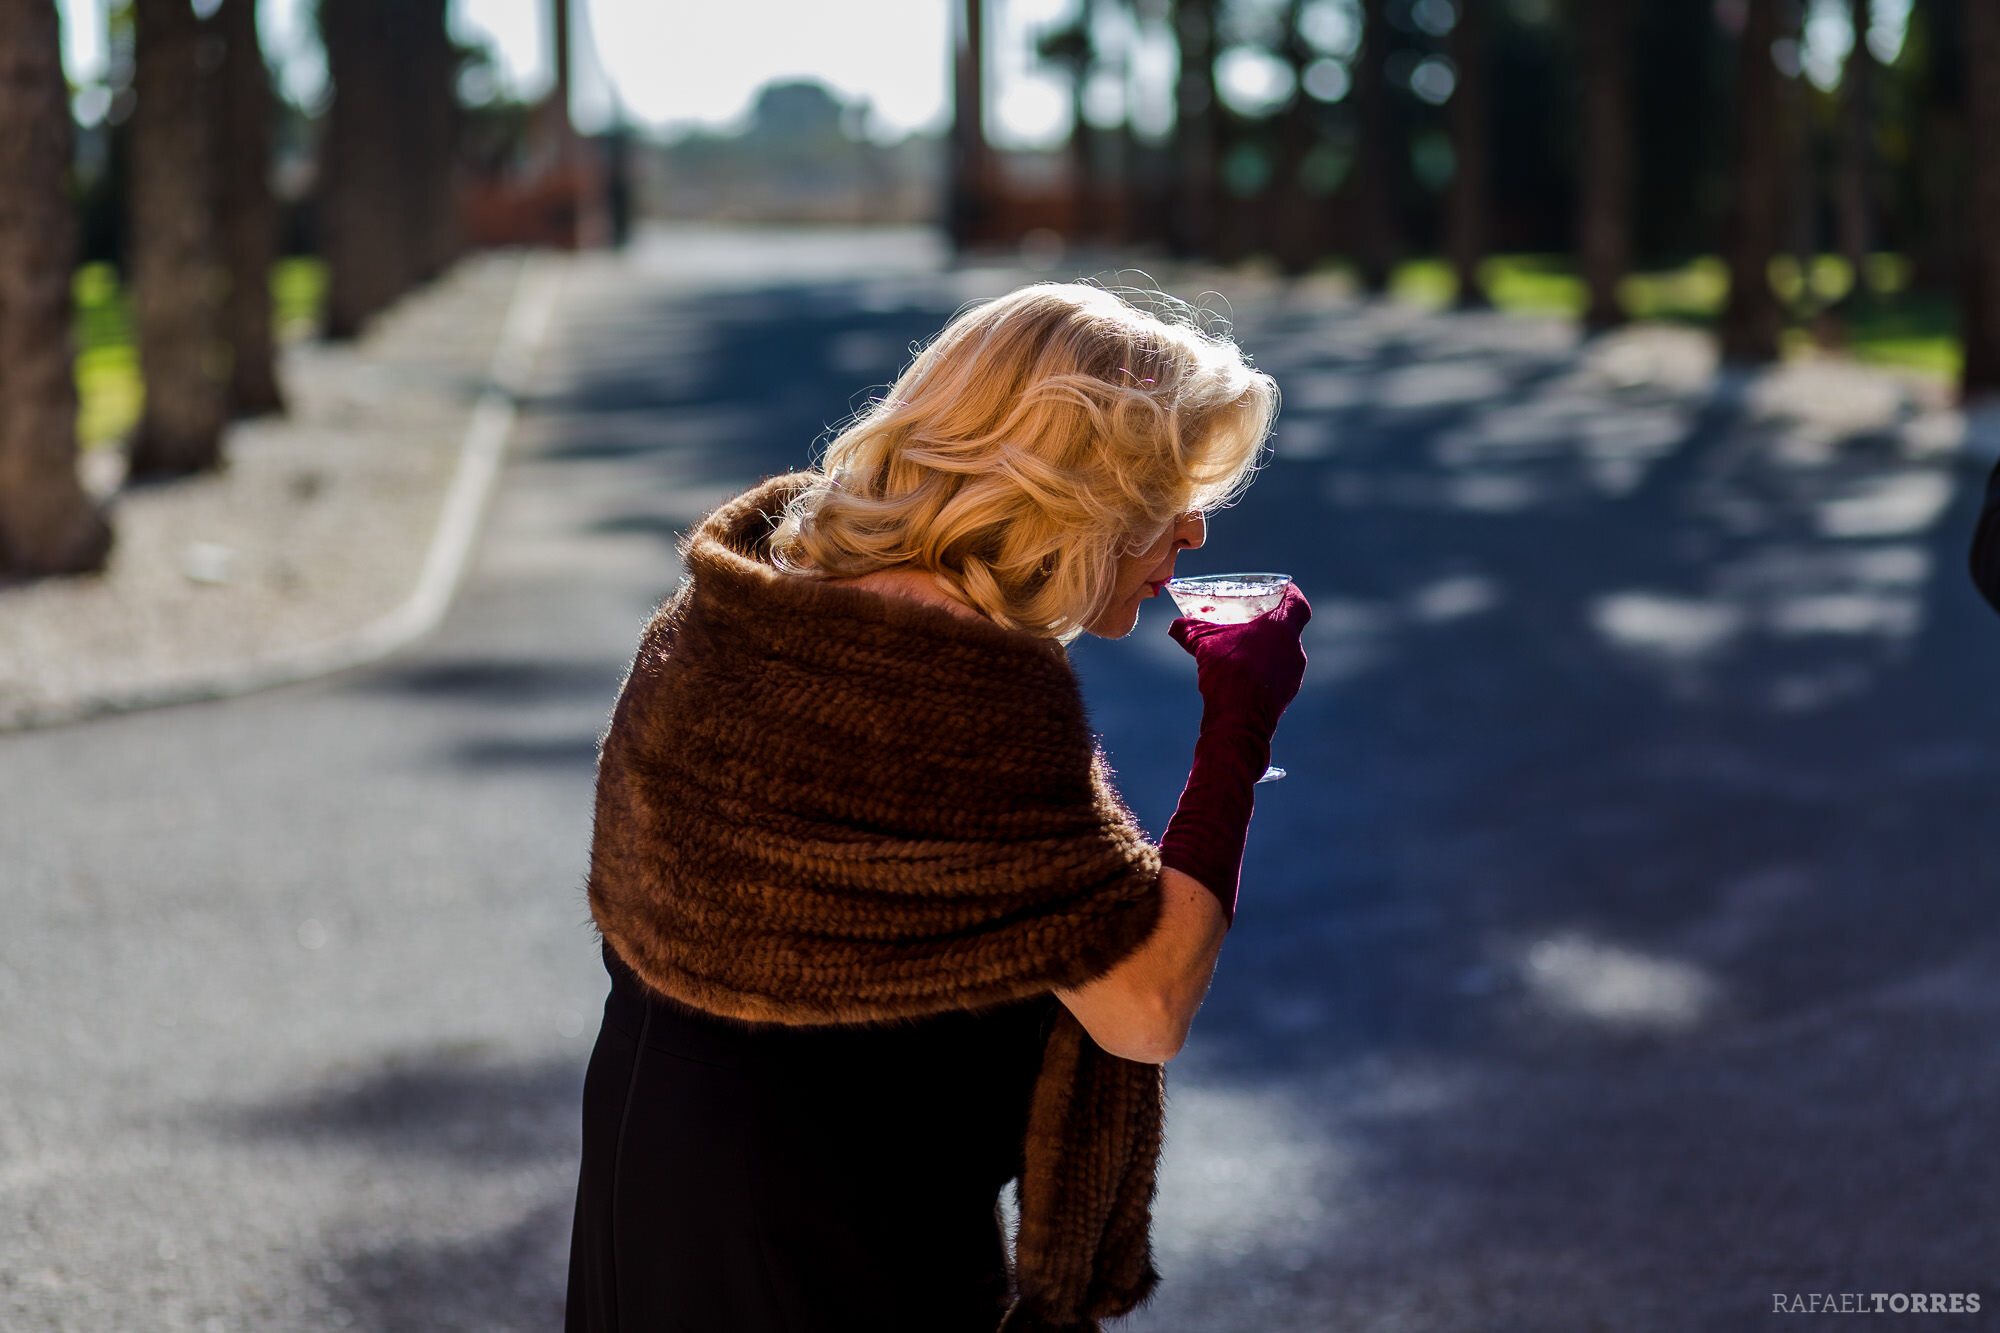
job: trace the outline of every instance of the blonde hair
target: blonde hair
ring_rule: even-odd
[[[794,498],[772,535],[771,552],[781,568],[828,577],[850,577],[889,567],[913,566],[999,624],[1067,641],[1095,616],[1110,596],[1118,557],[1156,542],[1178,515],[1224,504],[1247,484],[1276,412],[1277,388],[1269,376],[1253,370],[1228,336],[1197,328],[1191,309],[1157,297],[1162,313],[1151,313],[1103,287],[1042,282],[963,312],[920,352],[884,397],[868,405],[825,447],[816,482]]]

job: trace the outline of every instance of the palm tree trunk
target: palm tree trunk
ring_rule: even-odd
[[[1864,38],[1872,23],[1872,0],[1849,0],[1854,42],[1844,68],[1840,87],[1841,151],[1835,190],[1835,221],[1839,249],[1853,276],[1846,300],[1860,300],[1864,290],[1864,266],[1872,241],[1872,197],[1875,60]]]
[[[1488,248],[1490,187],[1489,0],[1460,0],[1458,19],[1451,33],[1451,53],[1459,73],[1450,106],[1450,125],[1455,163],[1448,200],[1447,250],[1458,279],[1456,304],[1459,309],[1484,308],[1492,304],[1477,272]]]
[[[1963,302],[1964,361],[1960,388],[1967,399],[2000,392],[2000,8],[1980,0],[1962,4],[1970,211]]]
[[[271,128],[275,109],[268,74],[259,44],[254,0],[222,0],[213,21],[224,44],[222,67],[217,76],[217,198],[218,230],[230,280],[222,319],[231,350],[230,412],[250,417],[285,410],[276,372],[270,273],[277,256],[278,214],[269,183]]]
[[[58,15],[52,0],[0,0],[0,98],[0,571],[33,576],[100,569],[110,546],[110,529],[77,483],[75,427],[77,412],[71,333],[71,288],[76,222],[67,187],[73,134],[60,53]]]
[[[1779,76],[1770,52],[1778,32],[1777,0],[1749,0],[1737,57],[1737,89],[1730,187],[1730,220],[1727,249],[1731,286],[1721,325],[1721,350],[1724,360],[1746,365],[1777,360],[1784,316],[1767,276],[1778,241],[1779,112]]]
[[[955,0],[953,119],[950,137],[950,175],[947,204],[947,224],[955,249],[963,250],[983,238],[990,214],[991,160],[983,123],[985,99],[984,0]]]
[[[1396,195],[1386,72],[1389,41],[1386,0],[1362,0],[1363,31],[1354,71],[1357,134],[1355,247],[1365,291],[1379,295],[1387,290],[1397,256]]]
[[[220,296],[226,281],[215,237],[210,95],[204,82],[216,73],[207,37],[188,0],[135,0],[131,199],[134,318],[145,391],[144,410],[129,452],[133,475],[182,475],[218,467],[226,406],[228,351],[222,335]]]
[[[1813,305],[1812,270],[1819,251],[1820,188],[1816,144],[1816,128],[1810,102],[1811,91],[1806,79],[1795,74],[1780,83],[1781,160],[1787,165],[1781,173],[1785,244],[1792,252],[1800,278],[1800,299],[1809,310]],[[1803,16],[1803,5],[1786,0],[1790,21],[1780,25],[1782,35],[1801,40],[1799,21]]]
[[[1588,300],[1583,322],[1593,333],[1618,326],[1627,319],[1617,291],[1630,263],[1632,152],[1629,100],[1630,35],[1626,0],[1580,0],[1579,15],[1583,70],[1578,236],[1581,268]]]
[[[410,287],[412,267],[405,210],[398,206],[404,186],[400,165],[405,126],[398,124],[394,0],[321,0],[318,10],[323,42],[335,91],[322,148],[322,209],[327,277],[326,333],[335,339],[356,337],[368,320],[391,304]]]
[[[456,260],[460,247],[454,194],[458,123],[456,98],[457,54],[447,31],[445,0],[400,0],[396,18],[406,29],[396,51],[397,89],[403,108],[400,117],[405,127],[400,164],[405,180],[403,191],[412,281],[428,281]]]
[[[1175,207],[1174,249],[1183,256],[1213,256],[1218,242],[1220,136],[1213,74],[1216,0],[1178,0],[1175,13],[1180,59],[1175,144],[1178,161],[1177,197]]]
[[[1316,137],[1313,103],[1303,88],[1303,74],[1313,55],[1300,29],[1305,0],[1291,0],[1286,9],[1282,53],[1290,66],[1296,91],[1280,122],[1278,166],[1273,191],[1276,207],[1273,229],[1273,248],[1283,273],[1294,276],[1308,273],[1317,257],[1315,201],[1302,186],[1303,169]]]
[[[1096,0],[1082,0],[1076,27],[1079,41],[1070,61],[1072,128],[1067,147],[1072,206],[1070,224],[1072,242],[1102,237],[1104,211],[1100,199],[1099,136],[1086,117],[1087,88],[1098,61],[1095,43]]]

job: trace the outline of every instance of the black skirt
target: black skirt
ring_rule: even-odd
[[[957,1013],[902,1024],[830,1028],[755,1026],[717,1019],[650,995],[607,953],[613,984],[584,1089],[582,1161],[569,1271],[566,1333],[994,1333],[1008,1295],[997,1196],[1018,1171],[1031,1089],[1056,1001],[1049,996],[977,1014]]]

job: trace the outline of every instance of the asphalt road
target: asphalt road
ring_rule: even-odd
[[[2000,923],[1992,794],[2000,784],[2000,629],[1961,572],[1979,480],[1864,377],[1806,380],[1804,403],[1690,368],[1675,341],[1581,350],[1558,325],[1365,308],[1247,283],[1232,307],[1242,340],[1287,392],[1276,458],[1186,569],[1287,569],[1315,600],[1310,677],[1275,746],[1291,777],[1261,794],[1239,920],[1189,1051],[1170,1069],[1169,1151],[1157,1215],[1164,1284],[1129,1330],[1672,1330],[1820,1326],[1772,1312],[1774,1293],[1982,1293],[1983,1314],[1872,1318],[1936,1330],[2000,1321]],[[472,575],[444,629],[387,666],[255,697],[0,737],[0,1323],[13,1330],[549,1330],[559,1325],[581,1078],[603,989],[581,892],[595,739],[650,606],[676,582],[673,536],[712,502],[788,466],[962,302],[1020,280],[1003,270],[944,271],[925,237],[682,233],[577,269]],[[1196,716],[1191,670],[1151,606],[1131,640],[1077,646],[1095,718],[1140,818],[1157,830],[1177,793]]]

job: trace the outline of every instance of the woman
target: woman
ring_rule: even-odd
[[[962,314],[827,450],[819,470],[765,482],[712,514],[682,546],[689,579],[648,626],[602,748],[589,892],[613,986],[584,1092],[584,1148],[571,1262],[568,1326],[572,1333],[890,1333],[1083,1330],[1134,1307],[1153,1287],[1148,1214],[1161,1130],[1160,1066],[1181,1048],[1232,916],[1252,794],[1277,722],[1303,674],[1301,597],[1245,627],[1175,623],[1174,635],[1197,659],[1205,714],[1187,790],[1158,848],[1147,842],[1111,786],[1061,644],[1082,631],[1121,637],[1205,532],[1203,513],[1245,485],[1275,412],[1275,387],[1229,343],[1085,285],[1038,284]],[[1019,1181],[1020,1223],[1011,1272],[995,1205],[1006,1182]]]

